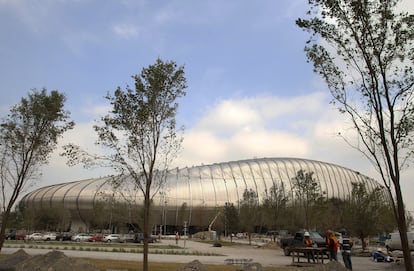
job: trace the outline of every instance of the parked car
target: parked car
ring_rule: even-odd
[[[43,234],[42,233],[38,233],[36,232],[28,235],[26,235],[25,240],[30,241],[38,241],[42,240],[43,236]]]
[[[134,242],[136,243],[140,243],[144,241],[144,234],[142,233],[136,233],[135,235]],[[156,242],[157,238],[157,236],[151,235],[148,238],[148,242],[151,243],[152,243]]]
[[[61,233],[57,233],[56,238],[56,240],[61,241],[69,241],[73,240],[71,239],[73,235],[71,232],[59,232]]]
[[[110,243],[111,242],[119,242],[120,240],[120,236],[121,238],[120,234],[109,234],[105,236],[104,236],[102,240],[104,242]]]
[[[94,235],[88,238],[89,243],[90,242],[99,242],[103,241],[103,236],[101,235]]]
[[[120,238],[119,242],[126,243],[134,242],[135,240],[135,234],[124,234],[120,236]]]
[[[72,242],[73,241],[80,242],[88,241],[88,240],[91,236],[90,234],[84,233],[80,233],[78,234],[77,234],[71,237]]]
[[[57,236],[56,237],[56,233],[52,232],[48,232],[44,234],[43,233],[42,240],[45,241],[55,241]]]
[[[21,233],[16,232],[16,231],[13,230],[8,233],[6,233],[6,240],[24,240],[26,235]]]

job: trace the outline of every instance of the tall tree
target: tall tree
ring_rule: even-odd
[[[259,202],[257,192],[250,188],[251,189],[245,189],[243,193],[243,197],[240,201],[240,213],[239,217],[240,221],[240,229],[248,233],[249,243],[251,245],[251,234],[254,230],[255,226],[259,225],[259,220],[258,222],[260,216],[259,211]]]
[[[282,226],[283,219],[283,214],[286,213],[287,205],[289,201],[289,196],[286,190],[283,182],[278,183],[280,184],[274,183],[270,189],[264,193],[262,207],[264,213],[266,218],[267,225],[273,228],[273,229],[277,229]]]
[[[150,207],[152,199],[158,192],[165,182],[168,169],[180,148],[183,139],[176,126],[176,115],[178,106],[177,99],[185,95],[186,81],[184,74],[184,67],[178,67],[176,63],[172,61],[165,62],[158,58],[154,64],[142,69],[141,74],[133,76],[135,89],[131,89],[128,85],[124,91],[119,86],[112,95],[108,94],[106,97],[113,109],[101,119],[102,123],[93,126],[98,135],[98,144],[106,148],[111,153],[100,156],[96,156],[88,153],[73,144],[67,145],[65,154],[69,159],[69,165],[81,162],[87,166],[96,165],[96,163],[112,167],[120,174],[116,180],[130,182],[142,193],[144,200],[143,228],[144,238],[143,270],[148,271],[148,239],[150,232]]]
[[[404,205],[401,188],[401,172],[413,156],[414,108],[413,98],[414,72],[414,15],[399,11],[401,0],[309,0],[310,9],[308,18],[296,20],[298,27],[312,33],[305,49],[308,58],[314,65],[314,70],[324,78],[333,96],[333,103],[337,105],[341,112],[346,114],[352,122],[359,139],[353,147],[362,152],[377,169],[392,199],[393,210],[400,234],[404,255],[406,270],[414,270],[406,236],[407,229]],[[351,142],[348,137],[347,142]]]
[[[323,200],[324,194],[321,190],[321,188],[317,182],[313,177],[314,172],[307,172],[303,170],[299,170],[294,178],[292,178],[293,184],[292,191],[293,189],[297,202],[301,208],[299,209],[303,211],[304,219],[304,225],[306,229],[310,228],[312,222],[311,218],[311,214],[314,209],[316,204]]]
[[[232,241],[233,234],[238,232],[239,230],[239,214],[236,208],[233,203],[227,202],[226,202],[224,207],[223,210],[223,216],[225,227],[225,232],[226,234],[230,234],[231,240]]]
[[[0,232],[0,251],[3,245],[5,232],[12,208],[20,194],[26,188],[34,183],[39,178],[42,166],[48,163],[51,153],[55,150],[58,140],[66,130],[73,128],[74,123],[69,120],[70,113],[64,110],[64,104],[66,100],[66,96],[53,89],[49,95],[44,87],[41,91],[34,89],[29,93],[27,98],[22,98],[19,104],[14,105],[11,109],[9,115],[0,123],[0,173],[2,220]]]

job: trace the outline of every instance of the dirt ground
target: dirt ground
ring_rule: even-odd
[[[80,259],[67,257],[63,252],[57,251],[48,252],[48,253],[40,255],[31,256],[21,249],[0,261],[0,271],[80,271],[78,270],[87,271],[100,271],[91,264],[85,261]],[[336,262],[329,262],[328,264],[309,267],[298,267],[297,270],[312,271],[346,271],[346,269],[340,264]],[[196,260],[185,265],[176,271],[208,271],[206,267],[198,261]],[[265,269],[259,264],[254,266],[249,266],[247,265],[240,270],[244,271],[251,271],[255,270],[260,271]]]
[[[67,257],[63,252],[58,251],[54,251],[41,255],[31,256],[21,249],[0,261],[0,271],[73,271],[77,271],[81,270],[86,271],[98,271],[98,269],[91,264],[83,260],[74,258]],[[340,264],[336,262],[329,262],[328,264],[309,267],[298,267],[298,270],[311,271],[346,271],[346,269]],[[191,262],[176,271],[209,271],[198,261],[196,260]],[[240,270],[246,271],[255,270],[259,271],[261,270],[265,270],[260,264],[252,267],[247,266]]]
[[[83,260],[79,259],[70,258],[66,256],[63,252],[57,251],[53,251],[46,254],[40,255],[31,256],[21,249],[0,261],[0,271],[77,271],[81,270],[86,271],[100,271],[91,264]]]

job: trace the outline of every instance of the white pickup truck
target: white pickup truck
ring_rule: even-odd
[[[395,250],[402,250],[401,241],[399,232],[393,232],[395,233],[390,233],[385,241],[385,244],[388,250],[392,251]],[[407,232],[408,243],[410,250],[414,250],[414,232]]]

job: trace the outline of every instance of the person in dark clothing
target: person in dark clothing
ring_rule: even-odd
[[[348,237],[347,232],[345,229],[342,229],[341,232],[342,235],[339,241],[339,243],[342,253],[342,255],[345,266],[348,270],[352,270],[351,251],[353,244],[352,240]]]

